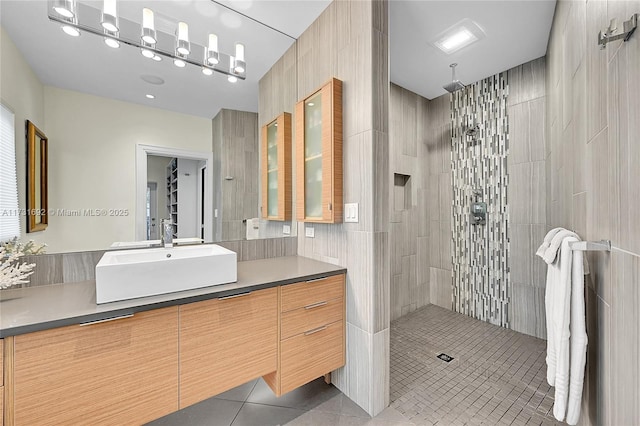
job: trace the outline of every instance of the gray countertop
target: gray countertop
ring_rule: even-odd
[[[345,268],[297,256],[290,256],[250,261],[238,262],[238,282],[213,286],[192,290],[97,305],[96,300],[95,281],[60,284],[0,291],[0,338],[58,327],[100,320],[165,307],[189,303],[318,278],[347,272]]]

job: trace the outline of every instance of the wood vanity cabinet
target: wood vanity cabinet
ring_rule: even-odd
[[[4,372],[3,368],[4,364],[4,340],[0,338],[0,426],[4,425]]]
[[[178,410],[178,307],[170,307],[135,314],[134,316],[80,325],[74,325],[20,335],[13,337],[13,425],[56,425],[86,423],[94,425],[144,423]]]
[[[280,287],[280,321],[278,371],[263,377],[277,396],[282,395],[338,368],[345,364],[345,274],[304,282]]]
[[[342,81],[333,78],[320,89],[296,104],[296,140],[297,220],[303,222],[338,223],[343,221],[343,152],[342,148],[343,136],[342,113]]]
[[[262,218],[270,220],[289,221],[292,217],[292,201],[291,197],[292,179],[291,146],[291,114],[285,112],[262,128]]]
[[[180,409],[213,396],[276,370],[277,366],[278,334],[278,287],[241,294],[180,306]]]

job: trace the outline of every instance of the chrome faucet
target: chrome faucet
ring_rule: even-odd
[[[170,219],[161,219],[161,227],[162,231],[161,238],[161,245],[167,248],[173,247],[173,225]]]

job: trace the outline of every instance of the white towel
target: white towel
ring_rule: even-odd
[[[552,327],[554,331],[556,363],[555,374],[555,395],[553,411],[555,419],[563,422],[566,412],[569,387],[570,345],[570,329],[569,325],[570,319],[572,268],[573,253],[569,245],[570,242],[579,241],[574,237],[565,237],[562,243],[559,256],[560,280],[556,282],[552,293],[555,301],[553,305],[552,320]]]
[[[546,358],[547,368],[547,381],[550,386],[555,386],[557,361],[560,335],[558,329],[555,325],[559,320],[557,318],[559,312],[561,313],[564,307],[566,297],[562,291],[562,283],[564,279],[568,284],[570,277],[570,263],[566,267],[566,263],[571,261],[571,257],[563,264],[561,261],[561,256],[556,255],[560,250],[561,244],[564,238],[576,235],[572,232],[563,229],[555,234],[550,242],[549,247],[544,254],[539,256],[543,258],[548,265],[547,274],[547,279],[545,291],[545,303],[547,338],[547,354]],[[563,275],[562,267],[569,268],[565,270]]]
[[[545,293],[545,302],[547,322],[547,382],[555,388],[554,417],[560,421],[566,419],[568,424],[575,425],[579,419],[581,404],[586,356],[587,339],[585,322],[584,285],[585,262],[583,252],[571,250],[570,244],[581,240],[574,233],[564,230],[555,234],[547,250],[555,250],[555,253],[546,251],[542,257],[547,261],[553,259],[549,264],[547,274],[547,285]]]
[[[543,242],[538,249],[536,253],[537,256],[542,257],[547,249],[548,249],[551,242],[554,236],[559,232],[563,230],[565,230],[565,228],[560,227],[552,229],[548,232],[544,238]]]
[[[576,425],[580,416],[586,359],[586,353],[588,340],[586,332],[584,292],[584,278],[585,272],[583,268],[583,251],[573,250],[572,269],[571,309],[570,318],[570,375],[569,392],[566,418],[566,422],[570,425]]]

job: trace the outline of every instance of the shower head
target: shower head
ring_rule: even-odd
[[[453,63],[449,66],[452,68],[452,82],[442,87],[446,90],[451,93],[453,93],[458,90],[463,89],[465,86],[461,81],[456,79],[455,76],[455,69],[457,65],[457,63]]]

